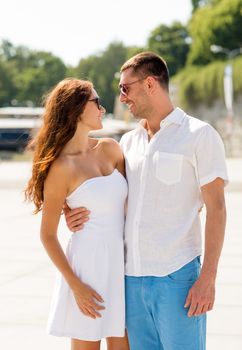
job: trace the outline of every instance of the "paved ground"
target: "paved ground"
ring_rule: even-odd
[[[60,350],[69,349],[69,340],[62,338],[57,338],[46,335],[45,326],[55,274],[54,270],[40,243],[38,235],[40,216],[31,216],[32,206],[23,203],[22,189],[30,170],[29,163],[1,162],[0,167],[0,197],[1,201],[0,220],[0,339],[1,349],[8,350],[22,349],[27,350],[41,350],[45,349]],[[209,313],[208,322],[208,331],[207,350],[242,350],[242,221],[241,217],[242,197],[242,159],[228,159],[228,166],[231,182],[226,191],[226,195],[228,211],[228,220],[226,238],[217,281],[217,296],[215,310]],[[60,236],[64,246],[69,236],[63,220],[60,226]],[[106,349],[104,342],[101,350]],[[204,212],[202,216],[204,221]]]

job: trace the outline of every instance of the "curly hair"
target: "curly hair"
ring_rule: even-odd
[[[67,78],[58,83],[46,97],[45,104],[45,110],[43,116],[43,125],[32,142],[34,145],[34,153],[32,169],[32,175],[25,190],[25,199],[34,202],[36,208],[34,212],[35,214],[42,210],[44,198],[44,183],[49,171],[51,164],[57,159],[67,142],[74,136],[77,126],[78,121],[84,110],[85,106],[91,95],[93,86],[91,82],[72,78]]]

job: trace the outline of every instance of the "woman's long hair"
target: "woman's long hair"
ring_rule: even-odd
[[[42,208],[44,197],[43,193],[44,187],[44,183],[51,165],[60,154],[66,144],[74,135],[77,128],[77,124],[88,100],[91,95],[93,86],[91,82],[72,78],[67,78],[58,83],[46,98],[45,107],[45,111],[43,115],[43,125],[33,141],[34,145],[34,153],[32,171],[32,175],[25,190],[25,199],[34,202],[36,208],[34,212],[36,215]]]

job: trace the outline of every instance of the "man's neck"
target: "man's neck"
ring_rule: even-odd
[[[159,114],[148,116],[150,117],[146,119],[144,126],[151,138],[160,128],[160,125],[161,121],[165,119],[174,109],[174,107],[172,104],[169,109],[168,107],[167,110],[163,111]]]

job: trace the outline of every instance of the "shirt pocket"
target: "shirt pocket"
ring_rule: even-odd
[[[165,152],[157,152],[154,154],[155,170],[155,175],[157,179],[167,185],[171,185],[180,182],[182,173],[183,158],[182,154],[169,153]]]

